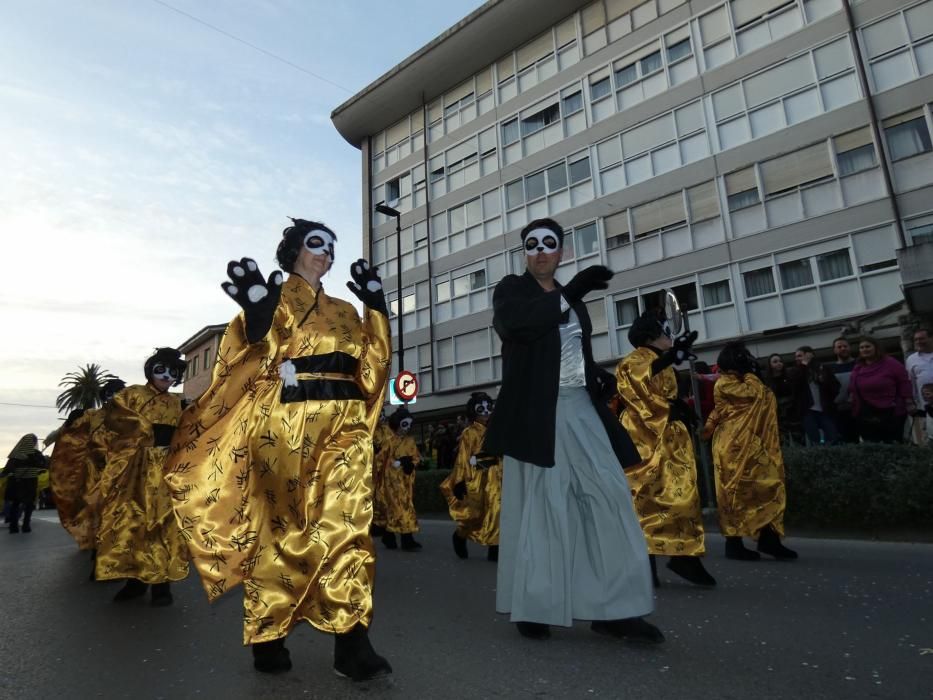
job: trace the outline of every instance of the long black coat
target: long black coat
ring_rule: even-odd
[[[483,450],[489,454],[503,455],[544,467],[552,467],[555,462],[555,430],[560,368],[560,324],[568,318],[560,312],[561,296],[559,289],[547,293],[527,271],[522,276],[508,275],[497,284],[493,298],[493,325],[502,342],[503,377],[494,412],[488,425]],[[626,467],[641,461],[637,450],[626,432],[607,407],[606,401],[615,389],[615,378],[594,363],[591,345],[592,325],[584,303],[578,302],[573,306],[583,331],[582,344],[585,363],[586,387],[608,435],[621,467]]]

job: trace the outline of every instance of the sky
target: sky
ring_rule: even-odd
[[[361,164],[359,151],[345,142],[330,122],[330,111],[483,3],[478,0],[401,0],[391,3],[360,0],[4,0],[0,5],[0,254],[0,362],[5,369],[0,387],[0,459],[29,431],[42,437],[61,423],[54,404],[64,374],[95,362],[131,383],[143,383],[142,364],[156,346],[177,346],[205,325],[228,322],[239,309],[220,289],[228,259],[253,256],[267,276],[274,268],[274,250],[288,216],[324,220],[338,234],[337,261],[323,285],[331,293],[348,299],[348,265],[361,254]],[[283,62],[247,46],[222,31],[279,56]]]

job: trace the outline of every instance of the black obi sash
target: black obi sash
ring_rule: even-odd
[[[354,380],[358,366],[358,360],[349,354],[337,351],[330,353],[293,358],[290,360],[295,367],[298,374],[339,374],[346,375],[348,379],[318,378],[297,379],[297,386],[282,386],[280,403],[288,403],[306,401],[347,400],[361,400],[365,398],[361,389]]]

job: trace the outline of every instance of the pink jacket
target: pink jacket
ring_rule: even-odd
[[[905,366],[893,358],[885,356],[880,361],[870,364],[856,363],[850,377],[850,393],[854,415],[859,415],[864,404],[876,409],[893,409],[896,415],[906,415],[905,401],[912,399],[912,387]]]

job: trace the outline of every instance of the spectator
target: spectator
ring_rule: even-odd
[[[834,419],[835,399],[839,391],[839,383],[829,366],[824,366],[816,359],[814,349],[809,346],[802,346],[795,351],[796,369],[794,376],[794,403],[801,416],[804,434],[811,445],[834,444],[838,439],[838,433]]]
[[[853,409],[861,438],[866,441],[892,443],[902,441],[906,416],[914,411],[915,407],[909,376],[904,366],[896,360],[886,356],[878,341],[869,336],[864,336],[859,343],[859,358],[850,378],[850,387]]]
[[[698,361],[694,365],[694,369],[697,375],[698,389],[701,411],[704,419],[709,416],[714,407],[714,387],[716,382],[720,375],[712,370],[706,362]]]
[[[911,381],[915,403],[919,406],[924,405],[921,394],[921,387],[926,384],[933,384],[933,341],[929,327],[920,327],[913,334],[914,347],[916,352],[907,357],[906,368]],[[926,441],[933,440],[933,436],[927,429],[926,434]],[[923,435],[916,434],[917,443],[923,443]]]
[[[46,459],[37,448],[39,438],[34,434],[27,434],[22,437],[10,453],[2,474],[8,477],[6,489],[6,499],[9,503],[8,521],[10,534],[16,534],[20,532],[19,517],[23,516],[22,533],[31,533],[31,516],[36,502],[39,472],[47,468]]]
[[[777,401],[777,410],[779,430],[782,444],[803,444],[800,421],[800,416],[794,401],[793,381],[786,369],[781,355],[773,352],[768,359],[768,366],[765,375],[765,382],[774,394]]]
[[[849,385],[850,375],[855,365],[855,361],[851,354],[850,344],[846,338],[841,337],[834,339],[833,348],[836,360],[829,365],[841,387],[835,398],[835,418],[840,440],[847,443],[859,443],[858,429],[852,414],[852,408],[849,393]]]

